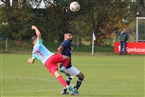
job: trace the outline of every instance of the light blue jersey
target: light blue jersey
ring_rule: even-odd
[[[33,48],[32,54],[32,58],[34,61],[37,57],[44,65],[45,63],[45,62],[48,58],[54,54],[55,53],[50,52],[44,45],[43,46],[42,39],[37,39],[37,43],[36,44]]]

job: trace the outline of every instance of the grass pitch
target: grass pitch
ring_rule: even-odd
[[[126,55],[127,56],[113,55],[103,55],[99,54],[94,56],[88,55],[73,55],[72,60],[73,63],[75,67],[76,67],[80,70],[85,74],[85,79],[82,85],[79,90],[80,94],[80,96],[78,97],[144,97],[144,86],[145,78],[144,74],[145,74],[144,70],[145,60],[144,56]],[[70,95],[60,95],[60,93],[63,88],[57,81],[54,77],[52,77],[48,71],[45,68],[38,60],[33,64],[29,64],[27,63],[27,59],[32,56],[29,54],[1,54],[0,65],[0,77],[1,97],[41,97],[73,97]],[[75,85],[75,81],[78,79],[76,77],[72,82],[71,86]],[[65,77],[63,74],[62,75]]]

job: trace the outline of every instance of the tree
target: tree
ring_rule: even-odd
[[[135,20],[137,7],[138,6],[138,2],[135,2],[133,3],[129,1],[124,1],[124,2],[117,0],[119,1],[113,0],[94,0],[90,1],[86,0],[80,0],[81,5],[81,9],[82,9],[80,13],[82,13],[80,18],[75,20],[77,20],[77,22],[75,21],[73,26],[75,30],[76,29],[80,31],[78,32],[82,32],[82,33],[87,35],[88,40],[92,38],[91,37],[93,31],[96,32],[97,42],[96,40],[96,45],[108,45],[112,44],[113,40],[112,42],[114,36],[112,35],[120,29],[126,26],[134,20]],[[83,26],[82,28],[82,25],[85,25],[85,27]],[[125,20],[125,22],[123,21],[121,20]],[[128,7],[131,6],[130,8]],[[82,36],[81,34],[80,36]]]
[[[57,41],[61,41],[63,37],[63,33],[67,30],[71,30],[73,32],[77,32],[77,34],[76,34],[80,39],[81,40],[86,42],[90,41],[91,43],[91,36],[93,31],[96,32],[97,42],[96,40],[96,45],[110,45],[112,42],[113,37],[113,33],[114,33],[123,27],[129,25],[134,19],[136,15],[137,10],[141,8],[140,5],[141,0],[133,3],[128,0],[124,0],[124,3],[120,0],[78,0],[79,4],[80,2],[81,7],[80,11],[76,13],[71,12],[69,9],[69,4],[74,0],[54,0],[50,2],[50,0],[13,0],[12,5],[11,7],[10,0],[1,0],[5,3],[3,7],[1,7],[0,17],[0,21],[2,22],[6,22],[9,24],[7,25],[0,25],[2,29],[5,33],[7,32],[9,36],[10,37],[14,39],[24,39],[29,37],[33,35],[31,31],[30,26],[34,24],[35,25],[43,32],[43,36],[42,37],[46,39],[44,40],[55,41],[57,38]],[[45,7],[41,9],[41,2],[45,3]],[[123,20],[127,20],[127,22],[121,21]]]
[[[11,7],[10,2],[10,0],[6,0],[4,3],[5,6],[1,8],[1,21],[7,22],[7,25],[3,25],[2,28],[4,32],[2,33],[6,33],[8,34],[7,36],[11,38],[20,40],[24,38],[24,37],[28,37],[28,34],[27,33],[31,30],[29,30],[31,22],[30,22],[33,15],[32,11],[29,6],[26,6],[26,0],[21,1],[21,2],[17,0],[13,0],[12,5]]]

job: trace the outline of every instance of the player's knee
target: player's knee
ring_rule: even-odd
[[[70,59],[70,57],[63,55],[63,60],[68,59]]]
[[[51,73],[56,77],[56,78],[60,76],[60,75],[57,70]]]
[[[69,56],[65,56],[65,58],[71,58]]]
[[[79,76],[78,74],[79,79],[83,80],[85,76],[84,75],[84,74],[80,72]]]

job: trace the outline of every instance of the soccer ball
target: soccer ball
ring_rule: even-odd
[[[78,2],[74,1],[70,4],[70,10],[73,12],[78,12],[80,9],[80,4]]]

